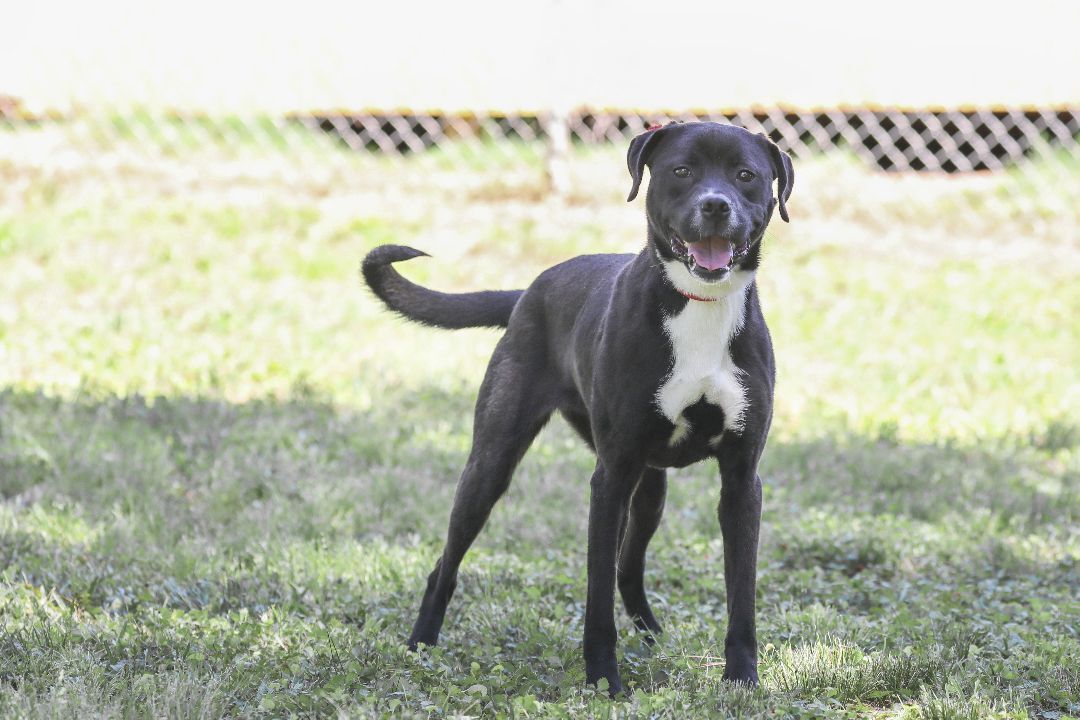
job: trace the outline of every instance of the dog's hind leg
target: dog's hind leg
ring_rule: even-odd
[[[492,508],[508,487],[513,471],[532,441],[551,415],[553,394],[543,381],[542,370],[514,357],[501,343],[493,356],[479,394],[475,414],[472,449],[456,489],[444,551],[428,579],[418,616],[408,641],[409,648],[415,649],[419,644],[436,645],[447,606],[456,586],[458,568],[465,554],[485,523]]]
[[[643,471],[643,464],[634,459],[618,458],[608,463],[598,459],[591,482],[588,540],[588,588],[585,617],[583,650],[587,684],[596,684],[602,678],[607,679],[609,693],[614,696],[623,689],[616,661],[617,634],[614,616],[614,598],[619,535],[625,523],[632,492]]]
[[[665,503],[667,484],[665,471],[661,469],[646,468],[632,496],[625,529],[621,540],[617,568],[617,583],[625,608],[639,630],[648,633],[647,641],[651,643],[654,635],[662,630],[648,603],[643,586],[646,549],[661,520]]]

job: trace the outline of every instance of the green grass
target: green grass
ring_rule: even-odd
[[[516,149],[498,159],[499,175],[437,157],[392,163],[343,156],[332,180],[283,180],[275,173],[239,177],[213,163],[182,193],[166,167],[137,164],[103,180],[89,157],[83,171],[50,176],[22,157],[0,157],[0,416],[0,717],[400,716],[1062,718],[1080,716],[1080,354],[1074,332],[1080,305],[1080,245],[1061,231],[1077,217],[972,219],[963,212],[993,205],[1002,184],[945,188],[952,198],[974,192],[980,204],[943,209],[940,179],[894,183],[834,159],[800,163],[790,225],[773,228],[760,284],[780,363],[776,417],[762,472],[765,482],[758,607],[762,687],[750,692],[721,682],[725,625],[716,469],[706,464],[673,473],[667,515],[651,549],[646,587],[667,635],[650,649],[620,614],[620,665],[630,693],[614,701],[584,685],[580,645],[585,594],[584,545],[590,455],[559,420],[541,434],[465,564],[439,648],[411,655],[403,647],[425,577],[440,549],[456,476],[468,451],[472,401],[497,332],[441,332],[407,325],[379,309],[356,278],[360,256],[377,243],[405,241],[437,256],[409,264],[409,276],[444,289],[521,286],[544,267],[579,252],[634,250],[640,241],[640,206],[624,205],[625,173],[618,151],[583,153],[567,203],[539,198],[535,162],[515,162]]]

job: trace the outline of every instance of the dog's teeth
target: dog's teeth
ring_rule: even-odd
[[[670,243],[672,251],[676,256],[685,257],[687,253],[687,245],[676,235],[672,235]]]

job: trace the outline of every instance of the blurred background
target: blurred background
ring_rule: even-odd
[[[650,550],[649,592],[671,634],[654,653],[627,646],[623,678],[654,693],[626,700],[627,715],[704,716],[724,706],[763,716],[1062,717],[1080,712],[1079,564],[1080,549],[1080,4],[1074,0],[853,2],[431,1],[286,3],[38,0],[4,5],[0,25],[0,715],[49,717],[334,714],[492,714],[514,702],[516,716],[610,716],[611,708],[584,690],[579,648],[584,592],[584,529],[592,456],[559,419],[542,432],[464,567],[443,650],[422,665],[400,649],[423,577],[439,552],[456,477],[470,448],[471,408],[497,331],[441,332],[407,323],[380,308],[357,277],[361,257],[379,243],[411,244],[433,255],[401,266],[405,276],[444,291],[522,287],[548,266],[583,252],[637,252],[644,242],[644,194],[628,205],[627,141],[653,123],[708,118],[766,133],[795,159],[789,224],[773,222],[757,282],[778,355],[774,424],[762,467],[765,491],[759,594],[763,695],[738,692],[720,681],[724,627],[714,465],[673,471],[666,520]]]
[[[438,160],[439,169],[497,177],[493,182],[534,193],[571,196],[596,182],[576,161],[589,150],[617,147],[655,121],[712,118],[764,132],[799,159],[842,157],[867,175],[870,195],[856,203],[871,212],[912,192],[933,194],[943,206],[994,226],[1002,218],[1040,224],[1077,208],[1078,59],[1074,33],[1080,19],[1076,3],[1036,0],[1019,12],[994,12],[975,3],[916,0],[873,17],[859,3],[834,0],[812,7],[789,1],[766,5],[684,2],[662,10],[652,3],[542,0],[517,13],[496,2],[385,4],[330,2],[312,10],[247,3],[137,3],[107,0],[91,6],[56,1],[9,9],[0,59],[0,157],[66,183],[115,184],[134,174],[154,174],[154,184],[241,178],[332,189],[365,158],[392,160],[403,172]],[[806,212],[818,209],[830,191],[800,182],[799,203]]]
[[[582,251],[636,251],[643,241],[642,205],[625,206],[627,140],[653,123],[702,118],[734,123],[768,135],[796,159],[791,225],[771,228],[778,300],[789,310],[809,300],[784,294],[857,277],[888,297],[888,311],[915,332],[936,321],[915,314],[982,300],[972,312],[1011,315],[1027,301],[1020,290],[992,301],[986,283],[1032,281],[1044,290],[1054,273],[1075,272],[1080,236],[1080,43],[1080,4],[1033,0],[1020,12],[998,13],[976,3],[917,0],[873,14],[856,2],[746,4],[540,1],[514,13],[493,0],[401,5],[331,2],[312,9],[250,3],[104,1],[93,5],[43,1],[8,9],[0,58],[0,244],[10,291],[0,309],[2,381],[70,391],[88,383],[111,391],[176,392],[213,387],[231,399],[286,392],[297,381],[341,387],[349,376],[399,372],[379,343],[355,342],[360,317],[369,340],[391,330],[354,278],[358,260],[375,243],[410,242],[439,257],[439,265],[417,261],[409,271],[446,289],[521,286],[550,264]],[[901,287],[947,277],[946,260],[968,280],[943,293]],[[1001,403],[992,414],[1003,429],[1024,411]],[[837,326],[844,305],[832,304],[809,314]],[[858,352],[836,359],[838,369],[860,362]],[[362,381],[352,382],[357,400],[370,401]],[[1052,293],[1068,317],[1077,308]]]

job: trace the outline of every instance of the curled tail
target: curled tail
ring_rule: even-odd
[[[382,245],[369,252],[362,262],[361,271],[368,286],[389,308],[407,318],[427,325],[449,329],[476,327],[507,327],[512,311],[524,291],[487,291],[451,294],[430,290],[405,279],[392,267],[393,263],[407,260],[428,254],[410,247],[398,245]]]

